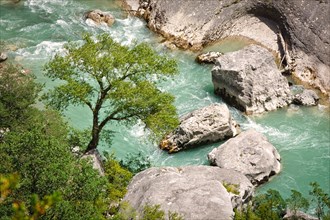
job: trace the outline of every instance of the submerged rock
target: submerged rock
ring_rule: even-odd
[[[319,98],[315,91],[306,89],[302,92],[300,93],[295,95],[293,100],[293,104],[302,105],[310,106],[314,106],[318,104]]]
[[[89,11],[84,15],[84,16],[86,20],[89,19],[90,19],[95,22],[95,23],[99,25],[99,24],[104,23],[110,26],[115,22],[115,20],[114,16],[109,13],[101,11],[102,10],[95,9],[97,10]]]
[[[217,63],[212,70],[212,79],[214,86],[215,93],[223,98],[227,102],[242,111],[248,114],[261,113],[265,111],[269,111],[286,106],[291,102],[292,98],[287,79],[283,76],[281,74],[276,65],[272,54],[265,48],[255,45],[250,45],[238,51],[225,54],[217,59]]]
[[[211,105],[194,111],[185,115],[180,118],[180,124],[178,128],[168,135],[162,140],[160,144],[160,148],[167,150],[171,153],[179,151],[184,149],[196,147],[196,146],[207,143],[212,143],[232,137],[238,134],[238,126],[232,118],[228,108],[225,104],[213,104]]]
[[[280,172],[281,167],[280,162],[280,156],[274,146],[268,142],[267,138],[263,134],[251,129],[240,134],[236,137],[229,140],[217,148],[213,149],[208,155],[208,158],[211,164],[222,168],[235,170],[245,175],[250,180],[252,184],[257,185],[261,184],[269,180],[270,177]]]
[[[217,167],[203,166],[188,166],[184,167],[176,167],[150,168],[137,174],[132,180],[128,187],[128,191],[124,198],[132,207],[141,212],[146,204],[153,205],[159,204],[161,208],[166,214],[168,211],[180,213],[184,219],[219,219],[219,215],[223,219],[232,219],[233,215],[232,195],[228,193],[226,189],[223,185],[224,183],[237,185],[238,194],[235,196],[240,197],[242,194],[245,202],[252,194],[254,189],[245,176],[233,171],[228,171]]]
[[[216,59],[223,55],[221,52],[206,52],[208,53],[204,53],[197,56],[196,61],[199,63],[204,63],[211,64],[216,62]]]

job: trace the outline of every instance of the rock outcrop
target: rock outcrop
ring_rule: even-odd
[[[218,58],[223,55],[221,52],[209,52],[201,54],[196,57],[196,62],[200,63],[215,64],[217,59]]]
[[[328,58],[330,53],[330,24],[329,19],[330,9],[328,0],[318,1],[309,1],[301,0],[289,1],[285,0],[269,1],[234,0],[206,0],[196,0],[192,1],[182,0],[149,0],[145,1],[133,0],[127,0],[128,4],[135,7],[140,1],[140,6],[137,10],[138,14],[145,18],[150,29],[164,36],[167,40],[173,42],[178,48],[198,50],[209,43],[230,36],[236,36],[238,35],[248,37],[277,52],[283,60],[284,66],[288,66],[296,77],[318,88],[324,93],[330,93],[330,59]]]
[[[293,211],[287,210],[286,214],[283,217],[284,220],[295,220],[293,219],[302,220],[318,220],[318,218],[310,215],[301,211],[297,211],[296,213],[291,212]]]
[[[94,150],[92,150],[82,156],[81,159],[85,159],[89,160],[89,161],[95,170],[97,170],[101,176],[105,176],[103,162],[100,154],[97,149]],[[74,149],[77,150],[77,149],[78,148]]]
[[[115,18],[110,13],[104,12],[100,10],[96,9],[97,10],[88,11],[84,16],[86,20],[89,19],[96,23],[97,25],[101,25],[99,24],[104,23],[109,26],[113,25],[114,21],[115,23]]]
[[[261,184],[269,180],[270,177],[280,172],[281,167],[280,162],[280,156],[274,146],[268,142],[267,138],[262,134],[252,129],[241,133],[236,137],[229,140],[217,148],[213,149],[208,155],[208,158],[211,164],[222,168],[235,170],[245,175],[250,180],[252,184],[257,185]]]
[[[160,144],[160,148],[167,150],[171,153],[179,151],[184,149],[196,147],[196,146],[207,143],[212,143],[229,138],[235,136],[238,132],[238,126],[231,116],[230,112],[228,108],[225,104],[214,104],[194,111],[185,115],[180,118],[180,124],[178,128],[168,135],[162,140]]]
[[[212,79],[214,86],[215,93],[220,96],[226,101],[240,110],[248,114],[261,113],[265,111],[269,111],[286,106],[290,103],[292,98],[287,79],[281,74],[276,65],[272,54],[266,49],[256,45],[250,45],[239,51],[228,53],[218,58],[217,62],[212,71]]]
[[[6,60],[7,60],[7,55],[4,53],[0,52],[0,62],[2,62]]]
[[[293,104],[309,106],[313,106],[317,105],[319,100],[319,96],[317,95],[315,91],[307,89],[306,89],[302,91],[303,92],[295,95],[293,100]]]
[[[244,194],[245,199],[252,194],[254,189],[245,176],[234,171],[231,172],[217,167],[203,166],[189,166],[185,167],[176,167],[150,168],[137,174],[128,186],[128,191],[124,198],[132,207],[140,212],[146,204],[153,205],[159,204],[166,214],[168,211],[180,213],[184,219],[219,219],[219,215],[223,219],[232,219],[233,215],[233,207],[231,201],[231,196],[223,185],[224,183],[237,185],[239,193],[237,196]]]

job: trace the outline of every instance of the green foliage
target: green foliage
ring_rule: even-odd
[[[112,219],[113,220],[128,220],[126,219],[135,220],[184,220],[184,218],[179,214],[178,213],[169,211],[166,217],[165,211],[163,211],[160,207],[160,205],[145,205],[140,215],[139,215],[137,211],[132,208],[129,204],[124,202],[120,204],[120,212],[115,215]]]
[[[131,172],[120,166],[120,162],[116,161],[113,155],[109,155],[111,156],[108,156],[106,161],[104,164],[105,175],[109,183],[108,186],[108,196],[111,201],[117,203],[119,203],[122,198],[123,198],[127,191],[126,187],[128,186],[129,182],[133,176]]]
[[[225,182],[223,182],[222,185],[226,188],[227,192],[232,193],[236,195],[239,195],[239,184],[232,184]]]
[[[82,152],[88,144],[89,140],[90,131],[88,129],[84,130],[80,130],[72,128],[69,130],[69,134],[68,143],[71,148],[72,149],[70,150],[75,152],[77,150],[73,148],[79,148],[77,153],[83,154],[82,153]]]
[[[59,219],[69,219],[74,216],[77,219],[102,219],[107,201],[106,195],[107,183],[106,178],[101,178],[97,172],[87,163],[74,157],[70,149],[68,127],[63,121],[58,113],[48,110],[42,111],[31,108],[29,110],[30,114],[19,127],[12,127],[10,132],[6,133],[0,145],[0,154],[5,156],[7,163],[0,163],[0,172],[5,174],[14,173],[18,173],[21,178],[19,189],[12,193],[6,200],[0,208],[0,216],[13,216],[13,211],[10,205],[16,200],[22,202],[23,206],[18,205],[17,211],[24,212],[28,210],[28,214],[32,216],[34,203],[37,194],[41,199],[55,192],[59,192],[62,196],[62,200],[53,205],[43,216],[44,219],[54,218],[54,216]]]
[[[164,211],[160,209],[160,205],[156,205],[152,206],[150,205],[146,205],[143,210],[143,216],[142,220],[165,220],[165,213]]]
[[[292,211],[295,217],[298,210],[305,211],[308,209],[309,205],[309,203],[307,199],[303,197],[301,193],[295,190],[291,190],[291,197],[287,199],[286,200],[287,205],[290,210]]]
[[[46,195],[41,201],[38,195],[32,195],[30,202],[31,206],[29,211],[25,204],[26,203],[17,200],[12,203],[13,211],[13,215],[12,213],[11,219],[16,220],[33,220],[37,219],[42,216],[45,215],[46,211],[50,208],[56,203],[61,200],[61,196],[57,191],[51,195]],[[0,204],[4,202],[4,200],[18,187],[19,178],[17,174],[12,174],[4,175],[0,174],[0,191],[1,193]]]
[[[279,192],[275,190],[269,189],[267,193],[256,196],[253,200],[254,211],[259,218],[264,219],[271,219],[275,220],[283,218],[282,217],[285,213],[286,208],[286,204]]]
[[[246,209],[242,210],[235,209],[234,211],[235,213],[234,220],[263,220],[257,216],[254,212],[251,206],[252,205],[248,205]]]
[[[120,161],[121,166],[127,169],[134,174],[136,174],[146,169],[151,167],[151,162],[149,158],[149,157],[144,156],[140,151],[138,154],[132,154],[130,153],[126,155],[125,159]]]
[[[158,82],[177,73],[177,65],[175,61],[163,55],[157,54],[150,46],[145,43],[139,44],[132,47],[123,46],[116,42],[107,34],[98,35],[95,39],[88,35],[84,36],[84,44],[71,43],[65,46],[66,52],[64,55],[57,54],[45,67],[46,75],[54,80],[60,80],[61,84],[50,91],[43,97],[47,104],[59,110],[64,110],[70,105],[87,105],[93,114],[93,124],[89,143],[87,149],[87,151],[97,148],[100,134],[107,123],[111,121],[122,122],[128,125],[134,123],[140,120],[159,138],[179,125],[175,107],[171,104],[174,102],[174,97],[168,93],[162,92],[157,88],[155,78]]]
[[[313,201],[316,205],[315,209],[315,213],[319,220],[320,219],[326,219],[330,217],[330,200],[329,195],[322,190],[317,182],[311,182],[310,185],[312,188],[309,193],[312,197],[312,203]],[[328,210],[326,213],[326,209]]]
[[[10,174],[6,175],[0,174],[0,195],[1,193],[0,201],[0,205],[7,197],[7,196],[11,194],[13,190],[17,187],[18,181],[18,174]]]
[[[16,125],[16,126],[23,121],[25,117],[28,117],[29,111],[28,107],[34,103],[39,91],[41,90],[41,86],[33,81],[34,78],[33,75],[29,75],[23,74],[20,67],[9,63],[5,65],[0,65],[0,124],[0,128],[11,128]]]

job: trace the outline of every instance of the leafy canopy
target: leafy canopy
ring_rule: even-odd
[[[35,101],[41,89],[41,86],[33,81],[34,77],[33,75],[27,75],[21,72],[19,66],[9,63],[5,65],[0,64],[0,122],[0,128],[4,129],[7,128],[9,129],[13,127],[15,123],[20,123],[24,118],[28,117],[29,113],[28,110],[29,110],[28,106],[35,103]]]
[[[178,121],[175,107],[171,104],[174,102],[174,97],[168,93],[160,91],[156,85],[157,83],[163,80],[178,73],[176,61],[154,51],[148,44],[144,43],[138,44],[132,47],[124,46],[113,40],[108,34],[102,34],[94,38],[88,34],[83,37],[84,43],[72,43],[65,46],[65,54],[58,54],[47,64],[45,68],[47,76],[54,80],[60,79],[62,83],[50,91],[44,96],[47,104],[59,110],[64,110],[70,105],[86,105],[93,113],[92,139],[88,147],[91,150],[97,147],[100,132],[109,121],[125,122],[127,124],[135,123],[140,120],[159,138],[167,132],[172,130],[178,125]]]

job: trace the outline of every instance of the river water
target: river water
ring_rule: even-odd
[[[147,29],[144,21],[134,17],[126,17],[115,3],[110,0],[26,0],[14,5],[8,0],[0,0],[0,35],[1,45],[12,51],[8,52],[9,58],[17,61],[22,64],[24,68],[36,75],[38,82],[45,83],[46,89],[50,88],[55,84],[43,75],[43,66],[67,41],[79,41],[83,33],[87,32],[95,34],[105,32],[109,33],[114,39],[124,44],[128,45],[135,41],[140,42],[144,41],[149,43],[156,49],[174,57],[179,63],[180,74],[174,78],[160,85],[163,90],[171,92],[176,98],[175,104],[180,115],[216,102],[222,104],[222,99],[213,95],[213,85],[211,79],[211,66],[199,65],[194,62],[196,53],[181,51],[169,51],[162,45],[159,37]],[[265,134],[273,145],[277,148],[282,158],[283,171],[258,190],[262,191],[271,188],[279,190],[285,198],[290,194],[290,189],[297,189],[307,196],[309,188],[308,184],[312,181],[317,181],[329,194],[330,184],[330,125],[329,108],[321,105],[314,107],[290,107],[257,116],[245,116],[235,109],[230,107],[234,119],[240,123],[243,130],[253,128]],[[141,152],[145,155],[149,156],[154,166],[174,166],[198,164],[207,164],[207,153],[222,143],[207,145],[191,150],[169,155],[150,143],[146,137],[146,132],[141,125],[137,124],[129,128],[117,125],[111,125],[112,129],[116,131],[112,144],[102,143],[99,149],[103,151],[114,152],[118,158],[124,158],[127,153],[134,153]],[[96,8],[111,12],[116,18],[115,24],[111,27],[102,26],[98,27],[84,22],[82,18],[84,12]],[[78,128],[85,128],[91,125],[91,115],[87,108],[81,107],[71,107],[65,114],[70,124]],[[221,45],[213,47],[222,52],[228,52],[242,48],[246,42],[238,41],[226,41]]]

